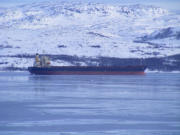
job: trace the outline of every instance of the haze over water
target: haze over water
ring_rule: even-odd
[[[26,72],[0,72],[0,135],[156,135],[180,135],[180,74],[166,73],[149,73],[143,76],[130,75],[126,76],[37,76],[31,75]]]

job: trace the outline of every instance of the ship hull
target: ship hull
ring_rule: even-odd
[[[28,69],[31,74],[42,75],[143,75],[145,74],[144,71],[146,68],[145,66],[116,66],[102,67],[98,66],[100,67],[79,66],[61,66],[59,67],[55,66],[53,67],[29,67]]]

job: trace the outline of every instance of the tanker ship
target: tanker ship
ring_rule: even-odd
[[[142,65],[134,66],[131,65],[127,66],[51,66],[50,63],[49,58],[46,56],[41,56],[41,59],[37,53],[36,55],[34,65],[33,67],[28,67],[28,71],[32,74],[39,75],[129,75],[142,75],[146,74],[144,72],[146,68],[147,67]]]

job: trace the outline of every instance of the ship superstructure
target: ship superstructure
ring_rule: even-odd
[[[39,54],[36,54],[34,63],[34,67],[50,67],[50,61],[48,56],[41,56],[40,58]]]

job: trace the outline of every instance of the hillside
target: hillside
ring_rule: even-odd
[[[33,63],[33,56],[35,53],[46,54],[53,56],[58,56],[59,59],[51,59],[53,60],[52,64],[57,65],[75,65],[73,64],[85,65],[92,64],[97,65],[101,64],[98,60],[93,63],[93,59],[109,58],[113,58],[121,60],[126,59],[150,59],[152,58],[163,59],[180,54],[180,15],[168,11],[159,7],[143,5],[116,5],[106,4],[90,3],[46,2],[41,3],[36,3],[18,6],[13,8],[0,8],[0,68],[14,67],[17,68],[26,68]],[[67,56],[67,58],[72,57],[80,59],[86,58],[90,61],[74,61],[71,59],[64,59],[59,56]],[[180,67],[176,66],[175,70],[180,70]],[[172,59],[179,63],[178,59]]]

